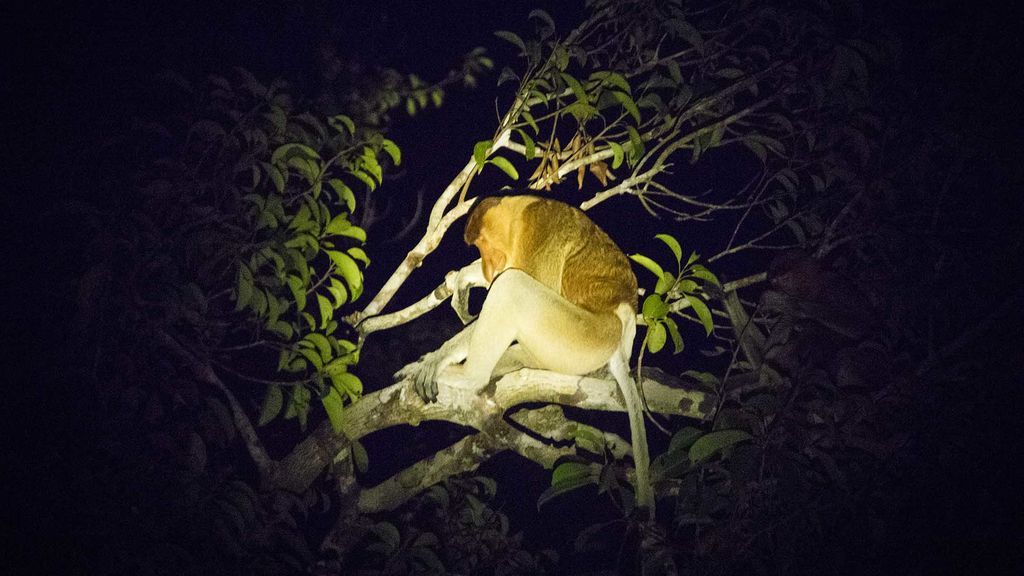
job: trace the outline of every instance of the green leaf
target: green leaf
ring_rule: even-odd
[[[365,184],[370,191],[376,190],[377,185],[377,181],[374,180],[374,178],[365,172],[357,169],[350,172],[350,173]]]
[[[682,252],[680,243],[672,236],[667,234],[658,234],[654,237],[666,244],[670,249],[675,257],[678,266],[681,262],[681,258]]]
[[[624,76],[617,72],[601,71],[591,74],[590,79],[598,79],[605,85],[614,87],[628,94],[631,94],[631,88]]]
[[[526,160],[532,160],[536,155],[536,149],[534,140],[523,130],[516,128],[516,132],[523,141],[525,149],[525,155]]]
[[[333,217],[323,232],[327,235],[339,235],[352,226],[348,218],[348,213],[343,212]]]
[[[662,295],[666,294],[675,284],[676,278],[675,276],[668,272],[664,272],[657,282],[654,290],[655,294]]]
[[[264,426],[275,418],[280,412],[283,406],[283,395],[279,386],[271,385],[267,389],[261,408],[258,423],[259,426]]]
[[[271,163],[275,165],[280,165],[294,158],[309,160],[320,160],[319,154],[312,148],[306,144],[298,143],[286,143],[276,148],[272,154],[271,159]],[[302,169],[300,166],[296,165],[296,168]]]
[[[329,299],[318,293],[317,297],[321,319],[320,326],[321,329],[326,327],[327,323],[333,318],[333,308]]]
[[[696,281],[689,279],[684,279],[679,282],[678,287],[681,292],[688,293],[696,293],[699,287]]]
[[[581,423],[577,423],[574,435],[575,440],[578,447],[597,455],[604,455],[605,440],[603,434],[596,428]]]
[[[595,465],[576,462],[565,462],[556,467],[552,475],[552,486],[541,494],[538,500],[538,508],[555,497],[566,492],[591,484],[596,484],[598,476]]]
[[[478,167],[481,168],[485,165],[488,153],[493,144],[492,140],[484,140],[477,142],[474,146],[473,156]]]
[[[555,30],[555,23],[548,13],[541,9],[534,9],[529,12],[528,19],[536,18],[541,21],[543,25],[538,28],[542,39],[544,39],[552,35]]]
[[[717,277],[705,267],[701,265],[694,265],[688,270],[693,276],[711,283],[717,286],[721,286],[720,282]]]
[[[320,399],[331,424],[333,431],[337,434],[341,433],[342,429],[343,401],[341,395],[334,387],[330,388],[325,396]]]
[[[252,301],[253,287],[253,277],[251,271],[246,264],[239,262],[239,269],[236,284],[236,303],[235,310],[237,311],[242,309]]]
[[[343,305],[348,302],[348,291],[342,282],[333,276],[329,282],[327,290],[334,299],[334,305],[335,309],[339,308]]]
[[[677,325],[673,318],[665,317],[664,322],[669,335],[673,343],[673,354],[677,354],[683,351],[684,347],[684,344]]]
[[[629,157],[629,162],[630,166],[635,165],[642,157],[645,151],[644,145],[640,135],[633,126],[627,126],[627,129],[631,146]]]
[[[684,294],[684,298],[688,301],[704,327],[707,335],[710,335],[713,329],[713,322],[711,313],[709,309],[702,299],[697,296],[688,294]]]
[[[615,142],[609,141],[608,145],[611,149],[613,153],[613,159],[611,167],[613,169],[617,169],[622,163],[624,159],[624,154],[623,147],[619,144]]]
[[[361,396],[363,389],[363,385],[360,379],[356,375],[346,371],[336,370],[328,374],[334,387],[340,392],[346,394],[353,402]]]
[[[668,314],[669,308],[660,295],[653,294],[646,297],[643,302],[642,311],[644,318],[649,322],[654,322],[665,318]]]
[[[287,173],[282,171],[276,166],[270,165],[267,169],[268,174],[277,192],[283,193],[286,183]]]
[[[629,256],[629,258],[653,273],[659,280],[665,273],[661,267],[661,266],[651,259],[641,254],[633,254]]]
[[[567,73],[563,72],[560,75],[562,79],[572,91],[579,102],[590,105],[589,99],[585,90],[580,82],[575,78]]]
[[[526,53],[526,47],[522,39],[516,34],[509,31],[500,30],[493,33],[494,35],[518,47],[522,53]]]
[[[293,298],[299,310],[305,309],[306,303],[306,291],[304,282],[300,277],[293,275],[289,275],[286,281],[293,296]]]
[[[658,321],[648,325],[648,332],[646,340],[648,350],[652,353],[657,353],[663,348],[667,340],[666,329],[663,323]]]
[[[734,429],[726,429],[724,430],[717,430],[704,435],[697,439],[689,449],[689,457],[695,464],[706,460],[723,450],[737,443],[750,439],[751,435],[744,430]]]
[[[347,248],[346,253],[356,260],[362,262],[365,268],[370,265],[370,260],[368,256],[365,251],[361,248],[357,247],[352,247],[348,249]]]
[[[399,166],[401,163],[401,150],[392,140],[385,138],[381,144],[382,149],[389,154],[395,166]]]
[[[527,111],[523,111],[521,116],[533,130],[535,134],[539,133],[539,127],[536,122],[532,115]]]
[[[636,104],[630,95],[624,92],[617,91],[613,91],[612,95],[633,118],[635,122],[640,123],[641,119],[639,110]]]
[[[703,40],[698,30],[689,23],[682,19],[678,18],[673,18],[665,22],[666,27],[675,35],[684,39],[697,49],[700,53],[703,51]]]
[[[353,294],[361,292],[362,284],[362,275],[354,259],[343,252],[328,250],[326,252],[328,256],[335,265],[338,272],[348,285]]]
[[[319,333],[309,333],[297,344],[301,346],[305,345],[310,346],[317,350],[321,359],[325,362],[330,360],[333,356],[329,341],[328,341],[327,337]]]
[[[328,118],[328,124],[336,129],[338,132],[342,132],[342,128],[346,129],[350,135],[354,135],[355,129],[354,123],[350,117],[340,114]]]
[[[514,180],[519,180],[519,175],[515,167],[505,158],[501,156],[495,156],[487,161],[503,171],[511,178]]]

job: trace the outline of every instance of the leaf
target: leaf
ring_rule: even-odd
[[[294,158],[309,160],[320,160],[319,154],[309,146],[301,143],[287,143],[276,148],[271,157],[271,163],[275,165],[280,165]]]
[[[543,26],[539,26],[538,30],[542,39],[545,39],[552,35],[555,31],[555,23],[548,13],[541,9],[534,9],[529,12],[528,18],[536,18],[542,22]]]
[[[702,299],[697,296],[688,294],[684,294],[684,298],[688,301],[704,327],[707,335],[710,335],[713,330],[713,322],[711,313],[709,309]]]
[[[666,329],[663,323],[658,321],[648,326],[648,332],[646,340],[648,350],[652,353],[658,353],[664,346],[667,339]]]
[[[353,247],[346,250],[346,253],[356,260],[362,262],[365,268],[370,265],[370,260],[368,256],[365,251],[361,248],[357,247]]]
[[[379,522],[370,529],[392,551],[397,551],[400,543],[400,535],[398,529],[390,523],[384,522]]]
[[[562,79],[570,88],[579,102],[590,105],[589,99],[585,90],[580,82],[575,78],[567,73],[563,72],[560,75]]]
[[[515,167],[505,158],[501,156],[496,156],[487,161],[503,171],[511,178],[514,180],[519,180],[519,175]]]
[[[342,427],[343,401],[341,396],[337,390],[331,387],[328,392],[321,400],[324,408],[332,427],[333,431],[337,434],[342,433]]]
[[[642,307],[642,311],[644,318],[650,322],[654,322],[666,317],[670,309],[659,294],[653,294],[645,297]]]
[[[343,252],[328,250],[326,252],[328,256],[335,265],[337,270],[348,285],[353,294],[361,292],[362,284],[362,275],[354,259]]]
[[[348,295],[349,293],[344,284],[337,277],[331,277],[328,284],[327,290],[333,299],[333,308],[336,309],[341,307],[349,301]]]
[[[350,173],[365,184],[370,191],[375,190],[377,186],[377,181],[374,180],[372,176],[361,170],[356,170],[350,171]]]
[[[386,138],[381,142],[381,147],[391,158],[396,167],[401,164],[401,149],[391,140]]]
[[[355,196],[351,189],[341,180],[337,178],[328,180],[328,184],[332,187],[341,200],[345,202],[349,213],[351,213],[355,210],[356,202]]]
[[[481,168],[485,165],[488,153],[493,144],[492,140],[485,140],[477,142],[474,146],[473,156],[477,166]]]
[[[275,385],[270,385],[267,389],[261,408],[258,423],[259,426],[264,426],[275,418],[280,412],[283,406],[283,395],[280,387]]]
[[[527,111],[523,111],[521,116],[533,130],[535,134],[539,133],[539,127],[536,122],[532,115]]]
[[[536,148],[534,140],[523,130],[516,128],[516,132],[523,141],[525,149],[525,155],[526,160],[532,160],[536,155]]]
[[[597,484],[597,475],[594,465],[577,462],[565,462],[556,467],[552,475],[552,486],[544,491],[538,499],[538,508],[555,497],[566,492],[591,484]]]
[[[300,347],[304,344],[311,346],[318,352],[320,357],[324,362],[328,361],[332,358],[333,354],[327,337],[319,333],[309,333],[298,344]]]
[[[659,280],[665,273],[659,264],[648,257],[640,254],[633,254],[629,256],[629,258],[653,273]]]
[[[627,129],[631,146],[629,158],[629,162],[630,166],[635,165],[643,155],[645,151],[643,142],[637,130],[632,126],[627,126]]]
[[[333,127],[339,132],[341,132],[343,128],[347,130],[350,136],[355,134],[355,126],[353,121],[350,117],[340,114],[328,118],[328,124]]]
[[[317,297],[321,319],[320,328],[325,328],[328,322],[333,316],[333,307],[329,299],[319,293]]]
[[[677,354],[683,351],[684,347],[684,344],[677,325],[674,319],[666,317],[664,321],[666,327],[669,335],[673,343],[673,354]]]
[[[613,91],[612,95],[633,118],[635,122],[640,123],[641,119],[640,113],[636,103],[634,101],[630,95],[624,92],[617,91]]]
[[[596,428],[581,423],[577,423],[574,435],[575,440],[578,447],[597,455],[604,455],[605,440],[603,434]]]
[[[676,277],[671,274],[672,273],[665,272],[658,281],[654,290],[657,295],[664,295],[672,288],[676,281]]]
[[[337,370],[328,374],[334,387],[341,393],[345,394],[353,401],[357,399],[361,396],[363,389],[363,385],[360,379],[356,375],[346,371]]]
[[[518,47],[522,53],[526,53],[526,47],[522,39],[516,34],[512,32],[503,30],[494,31],[494,35]]]
[[[699,264],[690,267],[689,271],[693,276],[711,283],[717,286],[721,286],[720,282],[716,275],[715,275],[704,266]]]
[[[613,153],[612,169],[617,169],[622,163],[624,159],[624,154],[623,147],[619,144],[615,142],[609,141],[608,145],[611,149]]]
[[[249,304],[252,299],[253,289],[253,278],[252,273],[246,264],[240,262],[236,285],[236,302],[235,311],[242,310],[245,306]]]
[[[304,282],[301,277],[289,274],[286,281],[299,311],[305,309],[306,303],[306,291]]]
[[[691,461],[698,463],[706,460],[723,450],[737,443],[750,439],[751,435],[747,431],[736,429],[727,429],[725,430],[717,430],[704,435],[697,439],[689,449],[688,453]]]
[[[500,86],[504,83],[508,81],[518,81],[519,79],[518,75],[509,67],[504,67],[500,73],[497,82],[497,86]]]
[[[604,72],[599,71],[591,74],[590,79],[599,79],[602,84],[614,87],[628,94],[631,94],[631,88],[628,82],[623,75],[617,72],[604,71]]]
[[[654,237],[666,244],[672,252],[677,262],[677,265],[680,264],[682,252],[680,243],[672,236],[667,234],[658,234]]]
[[[703,50],[703,41],[699,32],[694,26],[682,19],[678,18],[674,18],[665,22],[666,27],[677,36],[683,38],[693,46],[701,53]]]

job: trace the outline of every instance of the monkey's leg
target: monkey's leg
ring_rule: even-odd
[[[596,314],[577,307],[543,284],[518,269],[508,269],[494,280],[475,325],[476,328],[470,341],[465,371],[466,376],[482,388],[487,383],[502,355],[514,341],[518,341],[534,360],[536,367],[568,374],[585,374],[605,365],[620,343],[622,326],[615,314]]]

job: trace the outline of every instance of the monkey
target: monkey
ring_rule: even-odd
[[[492,377],[520,367],[538,368],[571,375],[586,374],[607,366],[620,388],[629,417],[636,474],[636,504],[653,518],[654,500],[649,474],[649,456],[642,406],[638,390],[628,371],[636,331],[637,281],[628,259],[610,237],[579,209],[559,201],[528,195],[479,198],[469,213],[464,234],[465,244],[477,247],[481,258],[465,271],[469,282],[489,287],[478,318],[438,350],[399,371],[395,377],[412,379],[416,390],[425,402],[437,401],[437,376],[443,368],[464,361],[458,377],[477,390],[484,389]],[[464,302],[462,290],[456,290],[452,303],[457,311]]]

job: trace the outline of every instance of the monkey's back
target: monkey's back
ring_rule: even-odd
[[[627,258],[610,237],[579,209],[558,201],[536,197],[519,197],[535,199],[522,207],[524,237],[518,240],[526,260],[537,264],[524,270],[533,277],[559,292],[569,301],[585,309],[596,312],[613,312],[620,303],[628,303],[635,311],[637,307],[637,281]]]

